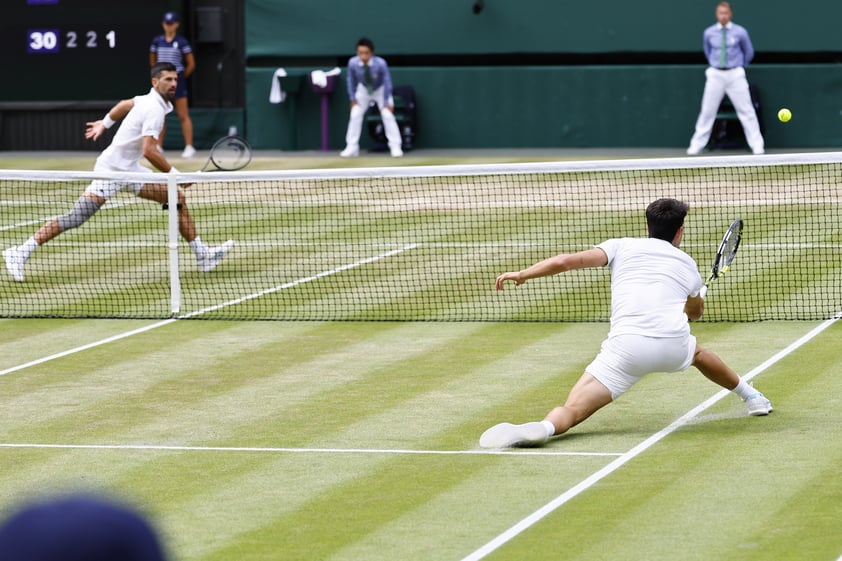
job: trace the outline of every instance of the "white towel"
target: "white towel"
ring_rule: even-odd
[[[287,76],[287,72],[282,68],[275,69],[272,79],[269,97],[269,102],[273,104],[278,104],[283,102],[286,97],[286,93],[281,89],[280,78]]]
[[[341,70],[339,67],[335,67],[329,71],[315,70],[311,72],[311,81],[315,86],[323,88],[327,86],[328,80],[326,79],[330,76],[335,76],[341,74]]]
[[[312,84],[318,87],[322,88],[326,87],[328,82],[326,73],[321,70],[313,70],[310,75]]]

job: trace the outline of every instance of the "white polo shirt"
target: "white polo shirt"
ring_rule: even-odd
[[[97,159],[97,164],[101,164],[110,169],[131,171],[135,169],[143,155],[143,137],[150,136],[157,140],[164,125],[165,116],[174,109],[172,104],[164,99],[159,93],[152,88],[149,93],[135,97],[133,106],[121,123],[111,143]]]
[[[611,275],[612,310],[609,336],[628,334],[644,335],[650,337],[678,337],[689,335],[690,329],[684,309],[688,296],[697,296],[703,283],[696,264],[690,256],[667,241],[651,238],[618,238],[608,240],[596,246],[606,252]]]

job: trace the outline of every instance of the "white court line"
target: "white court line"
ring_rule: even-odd
[[[38,359],[3,370],[0,370],[0,376],[6,375],[21,370],[44,363],[67,356],[119,340],[173,323],[176,319],[168,319],[130,331],[77,347]]]
[[[190,313],[177,316],[180,319],[186,319],[250,300],[282,290],[293,287],[338,273],[410,250],[416,248],[419,244],[411,244],[403,247],[326,271],[317,274],[312,276],[306,277],[249,295],[216,305],[201,309]]]
[[[205,446],[149,445],[101,445],[67,444],[11,443],[0,443],[0,448],[53,449],[109,450],[166,451],[228,452],[253,453],[300,453],[345,454],[424,455],[496,455],[519,456],[561,456],[610,457],[622,456],[622,453],[600,452],[569,452],[546,450],[518,451],[498,450],[422,450],[400,449],[352,449],[330,448],[297,448],[275,447],[229,447]]]
[[[167,325],[174,322],[178,319],[187,319],[228,306],[233,305],[281,290],[292,287],[373,262],[417,247],[417,243],[394,250],[338,267],[312,276],[306,277],[211,307],[206,308],[159,322],[140,328],[77,347],[12,367],[0,371],[0,376],[2,376],[93,348]]]
[[[460,561],[477,561],[483,559],[557,509],[650,448],[658,442],[685,425],[690,423],[692,419],[731,393],[723,389],[660,431],[654,434],[599,470],[583,480],[465,557]],[[747,381],[752,379],[808,342],[841,318],[837,316],[824,322],[790,345],[748,372],[743,378]]]

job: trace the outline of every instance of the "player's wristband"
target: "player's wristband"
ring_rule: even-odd
[[[117,122],[110,117],[110,112],[107,112],[105,116],[103,117],[102,121],[105,128],[108,129],[112,127],[112,126]]]
[[[707,285],[703,285],[700,290],[699,295],[703,300],[706,296],[707,290],[708,289]]]

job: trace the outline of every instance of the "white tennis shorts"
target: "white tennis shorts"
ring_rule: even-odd
[[[144,183],[129,182],[116,180],[93,180],[86,189],[84,193],[90,193],[107,200],[114,196],[119,190],[126,190],[138,194]],[[138,163],[131,169],[115,169],[109,166],[101,164],[97,162],[94,168],[94,172],[113,171],[128,171],[133,172],[150,173],[149,169],[144,167]]]
[[[607,338],[602,344],[600,352],[585,370],[609,389],[612,399],[616,399],[648,373],[657,372],[676,372],[686,370],[692,363],[696,348],[696,338],[692,335],[675,338],[655,338],[638,335],[618,335]]]

